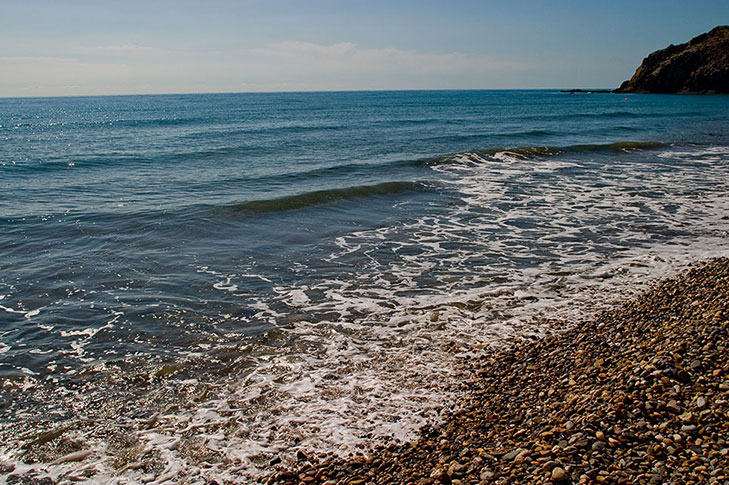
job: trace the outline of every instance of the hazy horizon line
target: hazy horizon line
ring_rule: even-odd
[[[196,92],[190,91],[162,93],[130,93],[96,94],[52,95],[20,96],[4,96],[0,95],[0,99],[39,99],[62,98],[86,98],[109,97],[156,96],[212,95],[257,94],[305,94],[328,93],[407,92],[440,92],[449,91],[453,92],[464,91],[568,91],[577,89],[585,91],[611,91],[617,88],[593,87],[574,88],[560,87],[546,87],[542,88],[435,88],[389,89],[328,89],[264,91],[210,91]]]

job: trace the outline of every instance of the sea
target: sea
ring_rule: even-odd
[[[408,91],[217,94],[0,99],[0,479],[16,475],[98,483],[245,483],[294,462],[297,454],[367,455],[373,447],[413,440],[424,425],[437,425],[467,397],[463,384],[473,360],[506,344],[539,338],[595,314],[701,259],[729,255],[729,96],[578,94],[553,90],[447,91]]]

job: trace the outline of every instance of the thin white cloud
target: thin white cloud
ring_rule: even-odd
[[[531,66],[511,61],[500,61],[486,56],[465,54],[456,52],[442,53],[431,53],[389,48],[376,49],[362,48],[353,43],[319,44],[308,42],[293,41],[273,44],[269,48],[256,51],[257,53],[282,59],[292,63],[345,72],[355,70],[403,72],[438,73],[481,73],[513,71],[527,69]]]
[[[269,49],[262,52],[278,55],[296,56],[313,57],[329,59],[336,58],[351,57],[357,54],[358,49],[355,44],[347,42],[328,45],[317,44],[309,42],[288,41],[290,42],[282,42],[274,44]]]
[[[59,57],[42,57],[0,57],[0,71],[4,74],[0,80],[0,93],[13,96],[67,94],[85,94],[84,90],[92,90],[89,86],[106,85],[110,79],[128,77],[128,67],[120,64],[100,63],[88,63],[75,58]]]
[[[167,53],[167,50],[156,47],[134,44],[122,44],[118,45],[106,45],[79,47],[78,50],[82,52],[116,55],[131,56],[142,56],[159,55]]]
[[[133,44],[120,44],[70,49],[67,57],[0,57],[0,96],[101,94],[238,91],[411,89],[499,87],[511,87],[510,79],[517,71],[522,76],[530,76],[529,71],[535,67],[511,61],[503,61],[486,56],[452,52],[424,52],[391,48],[364,48],[350,42],[319,44],[311,42],[279,42],[262,49],[214,52],[191,49],[168,51],[156,47]]]
[[[77,59],[65,57],[21,56],[7,56],[5,57],[0,57],[0,63],[18,63],[27,64],[31,63],[36,64],[61,63],[71,63],[78,62]]]

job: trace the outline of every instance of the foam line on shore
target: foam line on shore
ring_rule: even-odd
[[[643,293],[611,309],[536,342],[523,342],[467,360],[461,382],[464,395],[441,424],[424,429],[418,440],[406,446],[376,446],[352,460],[336,460],[302,454],[294,466],[280,466],[267,483],[291,483],[299,477],[319,477],[311,483],[345,483],[377,477],[377,483],[521,483],[725,483],[729,478],[729,454],[725,432],[729,423],[729,261],[723,258],[698,263],[679,275],[662,281]]]

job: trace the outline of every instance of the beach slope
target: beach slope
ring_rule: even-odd
[[[526,342],[482,357],[470,370],[465,401],[457,405],[443,425],[425,430],[415,444],[377,448],[372,454],[344,462],[300,454],[297,468],[281,471],[269,480],[273,483],[413,483],[424,484],[447,483],[613,483],[617,484],[728,483],[729,467],[729,259],[715,259],[697,265],[678,276],[662,282],[618,308],[538,342]]]

